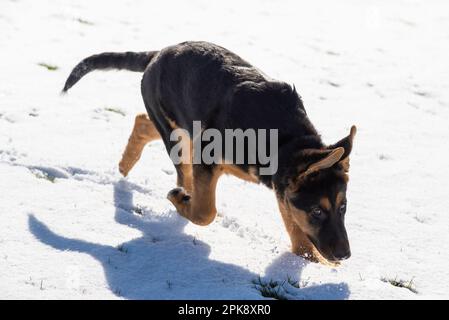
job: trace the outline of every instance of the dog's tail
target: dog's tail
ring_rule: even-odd
[[[136,72],[143,72],[152,59],[159,51],[149,51],[147,52],[129,52],[117,53],[107,52],[90,56],[82,60],[71,72],[65,83],[62,93],[65,93],[85,75],[94,70],[98,70],[123,69]]]

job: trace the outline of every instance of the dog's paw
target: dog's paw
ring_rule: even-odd
[[[123,161],[122,160],[119,164],[119,172],[124,176],[122,177],[126,177],[128,175],[129,171],[129,169]]]
[[[187,193],[185,189],[181,187],[179,187],[171,190],[167,195],[167,199],[171,201],[175,206],[181,204],[186,204],[190,202],[191,196]]]

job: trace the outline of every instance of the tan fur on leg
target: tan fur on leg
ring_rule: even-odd
[[[176,188],[170,191],[167,197],[175,206],[178,212],[184,217],[196,224],[204,226],[210,224],[215,218],[217,211],[215,205],[215,197],[216,187],[221,171],[216,168],[212,169],[200,167],[202,165],[193,165],[193,191],[191,195],[183,188]]]
[[[177,170],[178,170],[177,182],[177,186],[179,187],[183,187],[189,194],[193,192],[193,173],[192,164],[185,164],[183,163],[178,166]]]
[[[319,259],[317,255],[317,251],[314,246],[311,242],[299,227],[292,219],[289,212],[286,208],[282,200],[278,198],[278,203],[285,226],[290,237],[291,243],[291,248],[292,252],[309,260],[313,262],[319,262]]]
[[[161,138],[156,128],[153,123],[149,118],[147,114],[140,114],[136,116],[133,130],[129,138],[128,143],[124,152],[121,160],[119,164],[119,170],[122,175],[126,176],[140,158],[142,152],[145,145],[150,142],[157,139]]]

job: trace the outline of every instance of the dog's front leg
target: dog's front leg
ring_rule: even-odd
[[[210,224],[215,218],[217,211],[215,205],[215,195],[217,182],[220,175],[220,171],[215,166],[193,165],[192,171],[193,175],[192,184],[192,194],[188,193],[183,187],[179,187],[172,190],[168,193],[167,198],[173,203],[180,215],[186,218],[195,224],[204,226]]]
[[[315,247],[299,227],[293,221],[287,228],[291,241],[291,248],[292,252],[310,261],[315,262],[321,262],[317,254]]]
[[[286,208],[284,202],[278,198],[278,203],[281,214],[283,220],[291,241],[291,249],[293,253],[298,255],[310,261],[315,262],[320,262],[319,254],[318,254],[317,250],[311,242],[306,235],[300,228],[293,219],[290,212]]]

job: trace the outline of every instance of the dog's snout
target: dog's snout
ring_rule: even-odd
[[[349,248],[342,248],[337,250],[333,252],[333,254],[336,260],[343,260],[347,259],[351,256],[351,252]]]

